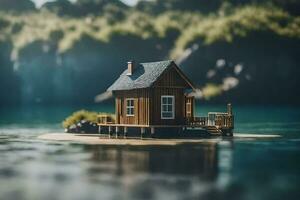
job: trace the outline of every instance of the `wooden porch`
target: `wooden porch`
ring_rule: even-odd
[[[184,132],[188,130],[192,131],[201,129],[205,131],[210,135],[215,135],[232,136],[232,132],[234,128],[234,117],[232,114],[231,105],[228,105],[228,112],[209,112],[207,116],[201,117],[196,116],[194,117],[189,117],[185,118],[185,122],[183,124],[173,125],[152,125],[148,124],[144,125],[136,124],[119,124],[109,115],[100,115],[98,118],[99,133],[103,132],[102,130],[106,128],[109,135],[115,133],[117,136],[123,132],[125,138],[129,128],[136,128],[140,129],[140,134],[142,138],[146,131],[151,132],[151,136],[155,135],[157,129],[177,129],[180,131]]]

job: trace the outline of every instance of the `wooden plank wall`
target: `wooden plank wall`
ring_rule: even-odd
[[[186,81],[180,76],[175,68],[170,68],[170,70],[166,71],[155,83],[151,89],[150,98],[150,109],[153,113],[150,117],[150,124],[159,125],[181,125],[185,123],[185,100],[184,89],[190,87]],[[161,95],[173,95],[175,98],[175,119],[161,119]]]
[[[151,101],[150,105],[150,109],[152,112],[152,114],[150,118],[150,124],[157,125],[179,125],[184,124],[185,119],[184,121],[185,112],[184,114],[185,109],[184,102],[185,102],[184,97],[184,92],[182,88],[153,88],[152,90],[151,88],[151,93],[150,97]],[[161,119],[161,96],[164,95],[173,95],[175,98],[175,118],[173,119]]]
[[[154,87],[163,87],[172,88],[172,87],[179,88],[177,87],[185,88],[189,87],[189,86],[184,79],[180,76],[175,68],[169,68],[171,69],[167,71],[155,82]]]
[[[116,102],[116,123],[121,124],[130,124],[145,125],[149,125],[149,89],[137,89],[135,90],[125,91],[121,91],[115,92]],[[134,100],[134,116],[126,116],[126,99],[128,98],[133,98]]]

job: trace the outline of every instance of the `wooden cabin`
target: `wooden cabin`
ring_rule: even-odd
[[[177,128],[181,129],[191,126],[206,126],[208,122],[208,118],[197,118],[194,116],[195,102],[194,97],[189,94],[196,88],[193,84],[173,61],[169,60],[165,61],[142,63],[138,64],[133,61],[128,62],[126,69],[120,76],[107,90],[108,91],[112,92],[115,98],[115,122],[108,126],[114,126],[117,133],[120,128],[124,128],[124,132],[127,131],[127,127],[141,127],[141,132],[145,132],[145,128],[151,128],[151,133],[154,133],[155,128]],[[100,128],[106,125],[102,123],[103,124],[99,124]]]

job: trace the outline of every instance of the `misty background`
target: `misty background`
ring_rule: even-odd
[[[126,67],[126,61],[133,59],[138,62],[146,62],[173,59],[198,87],[197,97],[204,102],[213,103],[260,104],[299,104],[300,100],[299,58],[300,40],[300,2],[296,0],[160,0],[153,1],[113,0],[79,0],[75,1],[61,0],[52,1],[8,0],[0,0],[0,106],[10,105],[95,104],[95,96],[102,93],[110,86]]]

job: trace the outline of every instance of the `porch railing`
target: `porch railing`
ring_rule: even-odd
[[[209,112],[208,117],[199,117],[187,118],[187,124],[188,126],[197,127],[211,126],[215,126],[219,128],[234,128],[234,116],[227,113],[210,113]]]
[[[191,117],[187,119],[187,125],[190,126],[195,127],[202,126],[206,126],[208,122],[208,117],[195,117],[191,118]]]
[[[234,116],[232,115],[216,115],[215,121],[215,125],[218,127],[223,128],[234,128]]]
[[[114,115],[112,114],[100,114],[96,117],[98,118],[98,123],[103,124],[114,124],[116,120],[115,119]]]

